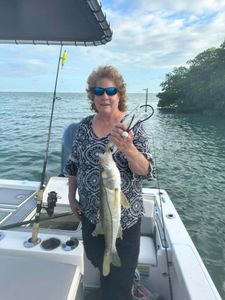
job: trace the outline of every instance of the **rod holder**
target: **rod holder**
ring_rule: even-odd
[[[40,217],[42,206],[43,195],[44,189],[42,189],[37,193],[36,197],[37,201],[37,204],[35,218],[33,226],[32,233],[31,243],[36,244],[38,240],[39,227]]]

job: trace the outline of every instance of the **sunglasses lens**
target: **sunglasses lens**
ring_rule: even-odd
[[[107,94],[107,95],[112,96],[116,94],[117,92],[117,88],[113,87],[110,87],[105,89]]]
[[[100,96],[104,94],[104,91],[105,89],[99,87],[95,87],[94,90],[94,94],[98,96]]]
[[[116,94],[117,92],[118,91],[116,87],[103,88],[99,87],[95,87],[94,90],[94,94],[98,96],[102,96],[104,93],[105,92],[106,92],[108,96],[112,96]]]

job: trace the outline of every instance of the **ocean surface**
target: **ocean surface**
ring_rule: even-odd
[[[166,113],[157,109],[157,97],[153,94],[149,94],[149,103],[156,109],[153,117],[144,124],[149,136],[153,154],[157,165],[160,188],[166,189],[182,219],[223,299],[225,299],[225,120],[214,117],[195,115]],[[9,179],[23,179],[40,181],[45,152],[52,102],[52,93],[0,93],[0,178]],[[60,99],[56,99],[52,128],[46,177],[46,181],[51,176],[57,176],[60,172],[60,164],[61,142],[64,129],[71,123],[78,121],[91,113],[87,99],[86,94],[70,93],[58,94]],[[145,103],[145,94],[128,94],[128,112],[138,104]],[[145,187],[157,187],[157,181],[145,182]]]

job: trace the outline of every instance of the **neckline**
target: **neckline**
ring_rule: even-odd
[[[100,137],[96,135],[93,129],[92,122],[93,120],[95,115],[92,115],[89,121],[90,132],[91,132],[92,137],[93,137],[98,140],[106,139],[109,138],[110,134],[106,135],[107,136]]]

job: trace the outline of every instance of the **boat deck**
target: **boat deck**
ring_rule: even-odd
[[[8,225],[14,223],[21,222],[25,220],[30,219],[34,214],[36,206],[36,201],[34,197],[39,187],[39,182],[31,181],[5,180],[0,180],[0,225]]]

